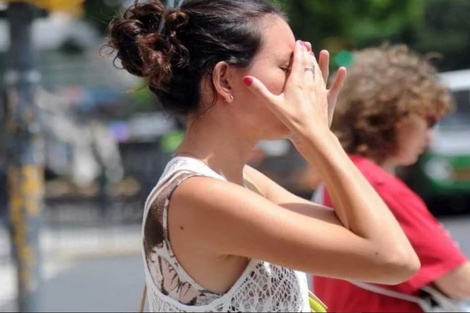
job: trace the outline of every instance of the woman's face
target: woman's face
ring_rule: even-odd
[[[426,150],[432,139],[432,135],[435,119],[426,117],[416,114],[410,114],[407,118],[403,119],[397,126],[397,149],[395,154],[391,157],[397,166],[406,166],[414,164],[418,159],[419,156]]]
[[[264,27],[262,48],[254,58],[250,67],[243,69],[234,69],[235,77],[234,82],[233,96],[240,104],[241,111],[239,110],[245,124],[252,127],[252,131],[256,132],[258,136],[264,139],[272,139],[285,138],[289,133],[288,129],[278,120],[266,105],[260,102],[243,83],[243,78],[247,75],[255,77],[265,84],[269,91],[274,94],[279,94],[283,92],[290,69],[292,60],[292,56],[295,44],[295,38],[289,26],[280,16],[271,15],[266,17],[262,27]]]

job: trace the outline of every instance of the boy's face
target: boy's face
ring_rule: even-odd
[[[397,148],[393,158],[395,162],[398,166],[404,166],[411,165],[417,162],[419,156],[424,152],[431,142],[435,120],[429,117],[425,117],[417,114],[411,114],[402,120],[396,127],[397,134],[396,138],[397,142]]]

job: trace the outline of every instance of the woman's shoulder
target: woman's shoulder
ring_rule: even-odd
[[[226,180],[222,176],[216,173],[201,161],[197,159],[189,157],[175,156],[168,161],[157,182],[148,195],[146,202],[146,207],[153,203],[158,199],[163,199],[162,201],[171,196],[177,187],[189,178],[196,177],[207,177],[214,178],[220,181]]]

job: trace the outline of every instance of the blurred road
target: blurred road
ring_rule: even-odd
[[[143,262],[140,253],[140,226],[136,225],[129,226],[113,226],[108,229],[64,230],[60,232],[44,229],[43,244],[45,252],[44,269],[44,284],[41,290],[43,299],[39,311],[75,312],[126,311],[136,311],[140,298],[144,281]],[[0,311],[15,311],[14,269],[11,263],[6,264],[0,256],[0,275],[1,279],[0,288]],[[466,255],[470,257],[470,216],[441,218],[442,223],[460,245]],[[5,234],[0,232],[0,251],[5,252]]]
[[[143,262],[140,253],[140,225],[133,225],[117,225],[102,227],[90,227],[79,229],[42,229],[41,244],[43,251],[43,285],[40,292],[42,300],[37,311],[50,312],[54,311],[60,312],[137,311],[144,282]],[[15,299],[16,291],[16,271],[9,255],[9,246],[8,235],[5,229],[0,228],[0,312],[8,312],[17,311]]]

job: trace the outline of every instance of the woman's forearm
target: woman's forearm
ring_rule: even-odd
[[[391,212],[383,201],[366,179],[349,158],[341,146],[337,138],[331,133],[327,133],[319,139],[307,139],[299,151],[307,160],[313,166],[317,169],[331,196],[338,219],[349,229],[356,234],[366,239],[375,241],[381,244],[398,244],[406,249],[412,249],[408,240]]]

